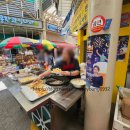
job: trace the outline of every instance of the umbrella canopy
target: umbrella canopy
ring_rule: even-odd
[[[2,47],[6,46],[6,45],[10,39],[11,38],[8,38],[4,40],[0,43],[0,47]]]
[[[51,50],[55,48],[56,46],[56,44],[51,42],[47,40],[42,40],[42,44],[47,50]]]
[[[8,48],[13,48],[16,44],[17,46],[21,44],[19,43],[21,43],[19,38],[15,37],[11,37],[13,38],[9,38],[8,40],[4,40],[3,43],[6,45],[3,47]]]
[[[31,43],[36,44],[38,43],[38,40],[32,39],[29,38],[29,41],[30,39]]]
[[[19,48],[24,47],[30,47],[30,45],[39,42],[36,40],[24,37],[10,37],[12,38],[8,38],[4,40],[0,43],[0,47],[8,48],[9,49],[14,48],[18,48],[21,47]],[[20,45],[23,44],[22,46]],[[27,45],[24,45],[25,44]]]

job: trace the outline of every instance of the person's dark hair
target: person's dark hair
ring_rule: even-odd
[[[57,52],[58,56],[61,56],[63,51],[63,49],[61,48],[57,48]]]
[[[67,49],[67,51],[71,59],[72,62],[74,59],[74,51],[71,49]]]
[[[99,66],[96,65],[93,67],[98,69],[98,71],[100,71],[100,70]]]

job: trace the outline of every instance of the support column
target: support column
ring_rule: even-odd
[[[44,17],[43,18],[43,32],[41,32],[41,40],[47,39],[46,32],[47,31],[46,28],[46,21]]]
[[[88,46],[90,46],[89,51],[89,62],[87,62],[87,75],[91,74],[90,78],[89,75],[87,81],[87,86],[85,94],[86,103],[85,108],[85,126],[84,130],[108,130],[108,128],[110,113],[112,94],[112,89],[114,81],[114,76],[115,66],[117,51],[118,39],[120,24],[121,13],[122,7],[122,0],[89,0],[88,7],[89,5],[88,28],[88,34],[90,38],[89,39]],[[108,19],[112,19],[112,21],[109,29],[104,29],[105,25],[108,25],[107,21]],[[94,84],[94,80],[97,79],[100,81],[96,84]],[[98,16],[97,23],[93,22],[96,18],[96,16]],[[94,26],[97,26],[96,30],[94,30]],[[99,19],[100,15],[102,20]],[[94,66],[99,66],[95,68],[94,67]],[[94,79],[93,77],[97,77]],[[90,88],[92,89],[87,89]],[[101,89],[96,89],[99,88]]]

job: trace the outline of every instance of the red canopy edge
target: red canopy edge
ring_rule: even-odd
[[[76,48],[78,47],[74,44],[66,43],[67,42],[54,41],[50,41],[53,42],[58,46],[56,47],[63,48]]]

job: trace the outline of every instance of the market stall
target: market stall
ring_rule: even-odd
[[[64,122],[65,118],[63,118],[63,115],[59,112],[62,111],[66,114],[75,104],[79,104],[81,98],[84,92],[85,81],[79,78],[71,79],[64,75],[63,77],[62,73],[63,71],[59,68],[52,68],[49,75],[46,77],[41,78],[40,80],[35,80],[39,77],[42,77],[39,75],[49,69],[50,71],[50,69],[40,65],[38,61],[39,54],[37,57],[32,50],[27,50],[27,47],[32,47],[40,49],[40,46],[45,46],[43,47],[49,51],[50,51],[56,48],[56,44],[46,40],[41,40],[43,41],[37,40],[28,39],[21,37],[13,37],[2,42],[1,47],[10,49],[13,48],[20,48],[19,51],[19,53],[15,56],[14,60],[16,64],[17,65],[13,65],[13,63],[9,62],[10,64],[9,63],[10,70],[7,70],[7,71],[4,76],[4,83],[7,87],[18,103],[21,107],[24,112],[27,113],[30,118],[39,129],[40,130],[52,130],[54,129],[61,130],[63,127],[60,123]],[[74,70],[76,69],[80,70],[77,60],[73,60],[77,65],[76,67],[74,63],[73,62],[73,66],[70,60],[70,64],[68,67],[72,68],[75,67]],[[65,53],[69,53],[72,55],[67,57],[72,57],[74,56],[69,50],[63,53],[66,57]],[[3,57],[1,57],[1,63],[3,66],[4,62]],[[18,65],[23,65],[23,68],[18,67]],[[14,67],[14,71],[12,73],[12,67]],[[21,50],[20,49],[23,47],[25,51]],[[71,70],[69,74],[72,74]],[[79,71],[77,75],[80,75]],[[43,53],[41,50],[41,54]],[[9,65],[5,66],[6,67]]]
[[[38,96],[39,99],[36,100],[37,96],[33,93],[31,93],[32,91],[27,88],[24,88],[28,86],[28,84],[27,84],[23,86],[20,82],[16,81],[11,80],[13,79],[7,78],[6,77],[7,82],[5,82],[5,85],[8,85],[10,91],[21,107],[29,116],[32,121],[36,124],[39,129],[40,130],[45,130],[43,129],[49,130],[47,129],[52,129],[52,130],[57,128],[57,130],[61,130],[62,125],[58,125],[63,122],[64,118],[63,119],[62,114],[60,117],[59,111],[63,110],[64,111],[68,111],[82,96],[84,92],[83,89],[76,89],[72,84],[68,83],[66,85],[58,86],[49,86],[50,87],[45,90],[49,90],[48,94],[42,93],[43,95]],[[45,83],[46,79],[43,80],[44,87],[49,87]],[[32,97],[34,101],[29,101]],[[13,83],[13,87],[9,86]],[[28,94],[27,92],[28,90]],[[24,78],[25,80],[25,77]],[[8,81],[8,84],[7,83]]]

